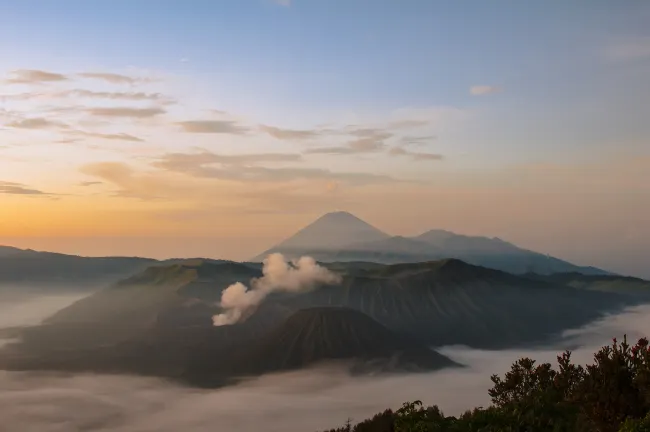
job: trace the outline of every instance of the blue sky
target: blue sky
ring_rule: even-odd
[[[608,264],[607,252],[594,256],[600,235],[623,257],[650,249],[650,231],[640,220],[625,218],[649,210],[650,131],[650,2],[627,0],[523,1],[345,0],[57,0],[0,0],[0,171],[0,199],[26,210],[35,205],[33,190],[57,193],[57,203],[38,201],[61,220],[25,222],[18,210],[4,216],[22,221],[23,231],[82,236],[66,218],[64,209],[105,212],[104,235],[121,236],[147,228],[161,237],[171,230],[209,230],[215,236],[249,234],[250,250],[235,252],[236,258],[258,251],[319,214],[332,209],[348,209],[398,235],[435,228],[502,237],[531,248],[590,264]],[[261,211],[268,215],[264,233],[249,231]],[[108,222],[127,213],[135,225],[118,229]],[[31,72],[60,74],[63,79],[40,80]],[[127,80],[117,84],[105,74],[118,74]],[[180,222],[189,217],[200,221],[189,227]],[[231,231],[215,228],[215,216]],[[94,183],[92,192],[79,184]]]
[[[507,112],[509,121],[481,131],[507,153],[529,145],[532,157],[540,156],[539,146],[554,152],[568,145],[564,138],[571,136],[574,148],[607,146],[611,140],[620,138],[620,131],[613,132],[602,122],[615,114],[631,140],[647,134],[645,98],[650,91],[641,88],[648,67],[631,70],[619,64],[635,60],[627,58],[617,61],[607,57],[608,46],[619,44],[647,43],[650,31],[642,26],[650,16],[650,7],[642,2],[578,1],[517,2],[512,0],[478,1],[380,0],[295,0],[285,7],[271,0],[131,1],[42,1],[0,2],[2,12],[0,37],[7,67],[48,66],[57,69],[123,69],[129,66],[184,75],[200,89],[200,95],[225,108],[291,127],[317,123],[347,111],[387,111],[405,107],[449,106]],[[473,98],[467,90],[474,85],[498,86],[505,90],[496,98]],[[628,103],[630,112],[643,108],[643,114],[620,113],[622,103]],[[591,111],[586,119],[575,113],[587,106]],[[539,132],[532,138],[526,133],[532,129]],[[475,138],[470,134],[461,134],[468,141]],[[570,116],[569,128],[563,123]]]

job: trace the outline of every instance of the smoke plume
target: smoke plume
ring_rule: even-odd
[[[275,253],[269,255],[263,262],[263,274],[261,278],[252,279],[249,287],[240,282],[231,285],[224,290],[221,297],[220,306],[224,309],[223,313],[213,316],[213,322],[214,326],[230,325],[239,321],[245,311],[262,303],[267,296],[273,292],[301,292],[309,290],[318,284],[335,284],[341,281],[340,276],[317,264],[313,258],[305,256],[289,263],[281,253]]]

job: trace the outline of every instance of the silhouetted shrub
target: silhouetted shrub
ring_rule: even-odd
[[[488,391],[493,404],[487,408],[476,408],[457,417],[446,417],[437,406],[424,407],[421,401],[406,402],[397,412],[387,410],[354,426],[349,424],[344,428],[334,429],[329,432],[547,432],[650,432],[650,348],[647,338],[640,339],[635,346],[630,346],[626,338],[619,344],[615,338],[612,345],[603,347],[594,356],[594,363],[585,367],[573,364],[569,350],[557,357],[557,369],[549,363],[537,364],[535,360],[528,358],[519,359],[503,377],[492,376],[493,387]]]

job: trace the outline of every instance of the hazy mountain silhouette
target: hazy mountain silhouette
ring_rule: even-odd
[[[0,284],[40,286],[50,286],[61,285],[71,288],[71,285],[90,285],[97,287],[140,271],[157,262],[152,259],[136,257],[86,257],[56,253],[35,251],[30,249],[25,250],[6,246],[0,246]]]
[[[541,275],[533,273],[526,274],[525,276],[532,279],[541,280],[557,284],[562,284],[574,288],[598,291],[624,293],[638,295],[650,295],[650,281],[644,280],[639,278],[614,275],[587,275],[580,273],[575,272],[571,273],[557,273],[549,275]]]
[[[335,250],[346,246],[352,241],[366,242],[384,239],[390,236],[348,212],[331,212],[320,217],[316,220],[276,246],[276,248],[286,251],[291,250],[299,251],[308,248],[318,248]],[[253,261],[260,261],[271,252],[267,251],[257,256]]]
[[[177,258],[165,260],[156,260],[151,258],[110,256],[106,257],[91,257],[39,251],[4,246],[0,246],[0,286],[26,286],[33,287],[73,289],[84,288],[99,288],[142,271],[153,265],[166,265],[181,262],[190,262],[197,259],[181,258]],[[214,260],[198,259],[202,261],[226,262],[222,260]]]
[[[391,236],[377,230],[349,213],[330,213],[323,216],[291,237],[252,259],[251,261],[261,261],[268,253],[279,252],[291,258],[307,255],[323,262],[352,261],[364,261],[388,264],[410,262],[419,262],[452,258],[460,259],[466,262],[518,274],[530,272],[541,274],[576,272],[587,274],[612,274],[603,270],[591,267],[577,266],[566,261],[521,248],[498,238],[462,235],[442,230],[431,230],[415,237]]]

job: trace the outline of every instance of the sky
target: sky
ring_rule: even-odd
[[[328,211],[347,210],[390,234],[413,235],[436,228],[472,235],[498,236],[524,247],[575,262],[647,277],[650,252],[650,106],[650,2],[581,0],[570,2],[387,0],[98,0],[91,2],[80,0],[0,0],[0,244],[88,255],[204,256],[237,259],[251,258]]]

